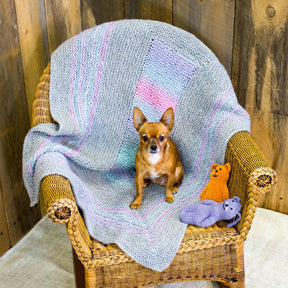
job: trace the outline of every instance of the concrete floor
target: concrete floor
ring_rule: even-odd
[[[0,288],[46,288],[50,287],[71,288],[75,288],[72,256],[70,242],[65,229],[62,225],[53,224],[47,217],[44,217],[24,238],[5,254],[0,259]],[[245,257],[246,288],[261,288],[265,287],[274,288],[283,288],[288,287],[288,275],[287,271],[288,263],[288,216],[258,207],[252,228],[245,243],[244,253]],[[207,288],[218,287],[216,283],[205,281],[194,281],[157,286],[163,288]]]

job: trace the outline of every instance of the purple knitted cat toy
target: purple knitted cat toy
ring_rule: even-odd
[[[240,211],[241,209],[240,198],[236,196],[232,198],[225,201],[221,203],[211,200],[205,200],[201,202],[196,204],[183,207],[180,214],[180,219],[183,223],[196,225],[202,227],[207,227],[212,225],[220,220],[228,220],[232,219],[236,216],[236,220],[226,226],[231,227],[240,221],[241,217]]]

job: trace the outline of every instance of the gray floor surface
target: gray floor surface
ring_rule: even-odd
[[[63,226],[54,224],[45,216],[26,236],[4,255],[0,259],[0,288],[46,288],[50,287],[71,288],[75,288],[71,247],[69,239]],[[258,208],[256,214],[251,230],[245,243],[244,251],[245,259],[246,288],[275,288],[288,288],[288,215],[277,213],[266,209]],[[157,286],[163,288],[207,288],[218,287],[216,283],[205,281],[196,281]]]

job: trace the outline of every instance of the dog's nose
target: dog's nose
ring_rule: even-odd
[[[157,149],[157,145],[151,145],[151,149],[152,151],[156,151]]]

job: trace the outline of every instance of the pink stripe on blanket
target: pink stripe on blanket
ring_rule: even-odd
[[[139,80],[137,85],[135,99],[139,98],[138,99],[145,102],[155,108],[162,113],[163,112],[170,107],[172,107],[175,112],[177,105],[177,100],[173,97],[174,96],[160,87],[155,83],[151,81],[142,75],[142,76]]]

